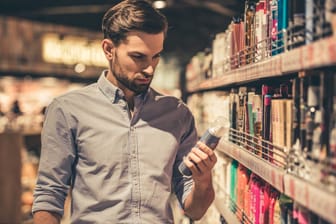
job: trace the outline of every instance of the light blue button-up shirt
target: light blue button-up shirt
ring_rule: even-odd
[[[72,216],[71,223],[100,223],[104,224],[127,223],[162,223],[166,224],[171,223],[173,219],[169,203],[170,193],[174,190],[181,204],[192,188],[192,179],[181,176],[177,168],[185,156],[195,144],[197,140],[197,135],[192,114],[182,101],[174,97],[161,95],[151,88],[147,93],[135,98],[134,114],[131,116],[122,91],[110,83],[103,73],[97,82],[81,89],[70,92],[56,98],[48,107],[42,134],[42,149],[37,183],[34,196],[33,212],[40,210],[45,210],[63,214],[63,206],[67,193],[71,189],[72,204],[71,209]]]

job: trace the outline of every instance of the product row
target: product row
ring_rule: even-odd
[[[0,132],[15,131],[20,131],[26,133],[38,133],[41,131],[41,127],[44,117],[45,108],[53,99],[55,97],[71,90],[77,89],[83,86],[83,83],[73,83],[67,80],[58,79],[53,77],[34,78],[28,75],[24,77],[2,76],[0,78]]]
[[[233,88],[228,91],[213,91],[194,94],[189,97],[188,103],[195,115],[200,133],[204,131],[204,127],[208,127],[213,120],[220,116],[226,117],[226,125],[230,131],[224,138],[238,146],[243,147],[266,161],[282,169],[320,185],[328,186],[332,192],[336,190],[336,92],[336,77],[332,69],[327,70],[319,70],[308,72],[301,72],[286,80],[275,80],[256,84],[252,86],[242,86]]]
[[[220,33],[216,34],[211,47],[203,52],[200,52],[193,57],[187,67],[186,73],[188,84],[195,85],[205,79],[221,76],[228,72],[247,65],[264,61],[282,53],[290,51],[297,48],[327,37],[335,33],[336,27],[336,5],[335,1],[329,0],[307,0],[303,1],[291,0],[246,0],[244,9],[241,16],[234,17],[226,30]]]
[[[216,199],[215,204],[219,211],[225,213],[230,212],[236,215],[233,220],[226,220],[229,223],[233,222],[240,223],[252,223],[257,224],[261,223],[276,224],[292,224],[300,223],[323,224],[328,222],[316,214],[271,186],[260,177],[237,161],[228,157],[221,153],[217,153],[219,158],[218,162],[214,169],[214,185],[216,192]]]

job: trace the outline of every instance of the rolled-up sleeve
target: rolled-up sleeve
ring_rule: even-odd
[[[196,131],[194,119],[192,115],[188,109],[186,115],[183,120],[185,129],[183,135],[181,139],[180,146],[177,154],[175,164],[174,162],[173,184],[174,190],[181,207],[183,207],[184,202],[191,190],[193,185],[193,181],[191,177],[187,177],[182,175],[178,169],[178,167],[183,161],[184,156],[188,154],[197,141],[197,131]]]
[[[32,211],[33,213],[40,210],[54,212],[63,215],[64,209],[64,202],[70,187],[71,178],[73,174],[72,170],[75,160],[76,150],[70,126],[68,121],[69,117],[64,106],[59,100],[55,100],[48,106],[41,137],[41,141],[42,145],[38,176],[36,186],[34,193],[34,199]]]

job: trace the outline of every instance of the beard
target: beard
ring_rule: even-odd
[[[111,63],[111,70],[112,74],[119,83],[129,90],[130,90],[136,94],[134,95],[138,95],[147,92],[148,89],[150,85],[150,83],[148,84],[138,84],[133,80],[128,78],[118,60],[117,54],[115,52],[114,56],[114,60]],[[150,76],[144,73],[139,73],[139,77],[147,77]]]

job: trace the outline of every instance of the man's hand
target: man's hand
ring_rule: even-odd
[[[198,181],[202,182],[204,178],[207,179],[211,176],[211,171],[217,161],[217,158],[213,150],[207,146],[202,142],[199,141],[197,144],[197,147],[192,148],[191,152],[184,158],[184,162],[189,169],[191,170],[194,181],[198,182]]]
[[[185,214],[194,220],[200,219],[205,213],[213,201],[215,196],[215,193],[212,184],[212,169],[217,161],[217,158],[213,150],[201,142],[197,142],[197,147],[194,147],[184,160],[184,162],[191,171],[194,182],[193,188],[191,192],[187,197],[184,203],[184,208]]]

